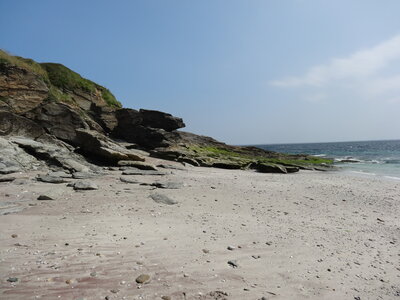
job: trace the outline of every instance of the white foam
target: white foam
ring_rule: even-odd
[[[388,176],[384,176],[384,177],[389,179],[400,180],[400,177]]]

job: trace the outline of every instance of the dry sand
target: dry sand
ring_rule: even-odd
[[[3,210],[11,213],[0,217],[0,299],[240,299],[375,299],[400,299],[400,182],[373,178],[356,177],[337,172],[318,172],[304,171],[291,175],[267,174],[245,171],[187,167],[181,170],[164,169],[168,176],[125,176],[146,183],[171,181],[186,184],[178,189],[157,189],[151,186],[120,182],[121,171],[109,171],[107,175],[91,180],[99,186],[99,190],[78,192],[63,184],[48,184],[34,181],[36,173],[22,174],[18,177],[29,177],[28,181],[0,183],[0,203]],[[155,193],[164,194],[177,201],[174,205],[156,203],[149,196]],[[55,201],[36,201],[39,194],[49,190],[58,194]],[[143,285],[134,281],[140,274],[148,274],[151,280]],[[237,267],[230,266],[227,261],[232,261]]]

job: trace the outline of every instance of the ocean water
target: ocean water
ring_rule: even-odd
[[[318,143],[292,144],[256,145],[258,147],[267,150],[293,154],[307,154],[330,158],[334,159],[334,164],[341,169],[349,172],[361,174],[369,176],[382,176],[388,178],[400,180],[400,140],[386,140],[384,141],[368,141],[346,142]]]

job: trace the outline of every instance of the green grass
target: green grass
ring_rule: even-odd
[[[62,91],[73,91],[79,89],[89,93],[93,93],[97,90],[100,91],[103,98],[108,105],[115,107],[122,107],[121,103],[117,101],[114,95],[107,89],[91,81],[80,76],[79,74],[60,64],[52,63],[42,63],[41,66],[47,71],[49,79],[51,84],[55,86]]]
[[[30,59],[26,59],[21,57],[15,56],[13,56],[9,54],[5,51],[0,49],[0,64],[7,64],[14,65],[21,68],[35,73],[42,77],[46,82],[48,78],[46,70],[44,70],[41,66],[41,65]]]
[[[239,160],[245,163],[255,162],[266,163],[278,164],[291,165],[303,165],[305,166],[310,165],[333,164],[332,160],[311,156],[307,156],[305,157],[301,156],[297,157],[293,155],[278,154],[279,157],[273,157],[273,158],[261,156],[254,156],[249,154],[241,153],[230,150],[217,147],[192,145],[188,147],[189,152],[194,153],[192,154],[210,158],[214,159],[231,160]]]
[[[122,105],[108,89],[80,76],[79,74],[60,64],[54,63],[42,63],[40,64],[31,59],[29,59],[11,55],[4,50],[0,50],[0,69],[2,65],[13,65],[36,74],[40,76],[49,88],[49,100],[56,101],[69,102],[73,101],[72,97],[68,93],[79,89],[88,93],[95,93],[96,90],[100,92],[102,97],[108,105],[117,108],[122,107]]]

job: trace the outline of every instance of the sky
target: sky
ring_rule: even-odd
[[[110,89],[124,107],[161,110],[183,118],[187,126],[184,130],[212,137],[231,144],[261,144],[394,139],[400,139],[400,1],[396,0],[263,0],[145,0],[94,1],[14,0],[0,0],[0,47],[12,54],[31,58],[40,62],[59,62],[86,77]]]

